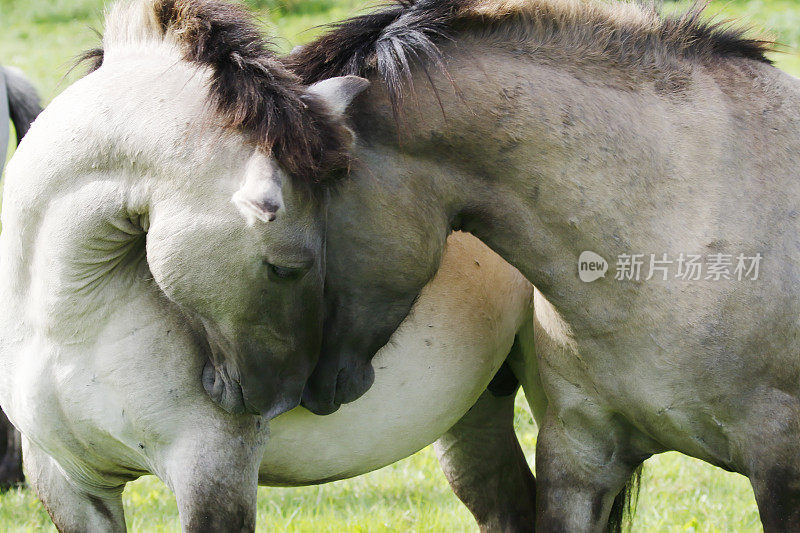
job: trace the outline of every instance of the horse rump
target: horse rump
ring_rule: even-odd
[[[31,124],[42,110],[39,95],[32,83],[28,80],[20,70],[12,67],[0,67],[4,75],[6,82],[10,116],[15,128],[18,144],[29,129]]]

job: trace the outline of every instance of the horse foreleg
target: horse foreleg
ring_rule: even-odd
[[[513,429],[514,402],[516,389],[509,395],[498,397],[487,389],[465,416],[434,444],[441,466],[454,492],[472,513],[482,531],[505,532],[532,531],[535,523],[535,479],[526,461]]]
[[[241,426],[231,423],[231,427],[217,429],[212,426],[208,430],[179,438],[174,443],[167,462],[167,477],[164,481],[170,486],[176,497],[183,532],[241,533],[254,531],[257,505],[258,471],[266,441],[267,424],[252,416],[241,416]]]
[[[126,527],[121,496],[123,487],[106,490],[81,490],[78,486],[67,479],[53,460],[35,445],[22,438],[22,444],[26,471],[30,485],[37,494],[58,530],[63,533],[103,532],[126,532]]]
[[[798,422],[792,421],[781,426],[765,424],[761,427],[768,429],[752,442],[747,451],[751,466],[748,475],[754,491],[764,531],[768,533],[790,531],[800,531],[800,443],[794,429],[798,427]],[[780,407],[776,406],[772,414],[775,420],[781,420]],[[774,431],[775,426],[780,426]]]
[[[0,411],[0,439],[2,439],[5,445],[2,452],[2,460],[0,460],[0,489],[4,489],[24,481],[22,469],[22,453],[21,436],[10,422],[2,411]]]
[[[792,531],[800,531],[800,471],[795,469],[792,474],[786,469],[778,468],[762,476],[750,480],[753,487],[763,528],[766,533]]]

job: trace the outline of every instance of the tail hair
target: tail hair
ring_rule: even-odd
[[[638,499],[644,465],[640,464],[633,473],[631,477],[616,497],[613,503],[609,519],[607,530],[608,533],[620,533],[625,529],[630,530]]]
[[[39,95],[32,83],[28,80],[20,70],[12,67],[0,67],[4,75],[7,89],[10,116],[16,131],[18,144],[28,131],[32,123],[42,110]]]

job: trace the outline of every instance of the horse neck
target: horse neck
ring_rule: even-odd
[[[195,70],[164,56],[143,54],[110,63],[70,87],[53,101],[25,138],[10,164],[5,186],[6,205],[2,215],[5,230],[0,238],[4,291],[20,309],[38,308],[25,315],[29,322],[47,332],[72,340],[77,335],[90,336],[91,324],[100,324],[104,315],[124,301],[124,292],[142,288],[132,281],[147,278],[143,241],[150,211],[160,198],[170,198],[183,189],[202,187],[202,177],[187,169],[199,168],[198,162],[219,153],[228,154],[234,141],[210,128],[197,128],[196,116],[205,116],[204,79]],[[120,79],[127,79],[125,87],[120,87]]]
[[[87,335],[102,318],[118,305],[123,292],[131,286],[124,278],[131,279],[145,268],[143,219],[134,207],[133,193],[122,180],[109,179],[107,175],[95,175],[93,179],[80,177],[68,187],[57,188],[34,179],[20,192],[15,185],[10,188],[15,201],[4,214],[4,231],[0,240],[0,251],[3,257],[4,293],[23,313],[21,322],[55,337],[75,341],[75,335]]]
[[[535,64],[527,57],[522,60],[491,44],[467,41],[445,51],[448,61],[448,75],[432,72],[434,91],[425,74],[418,74],[397,118],[393,116],[387,95],[374,88],[371,97],[358,103],[353,116],[360,141],[360,158],[378,162],[368,170],[384,183],[405,180],[406,184],[401,190],[411,189],[415,199],[407,215],[429,225],[432,210],[442,211],[435,223],[447,223],[449,229],[460,229],[473,233],[539,285],[545,286],[551,283],[539,272],[524,271],[525,264],[548,264],[564,253],[556,243],[550,244],[543,240],[542,210],[552,222],[557,218],[566,222],[572,214],[558,208],[559,197],[576,193],[565,186],[543,178],[558,175],[565,146],[551,125],[562,120],[560,115],[564,98],[557,100],[559,89],[539,92],[535,83],[554,76],[549,67]]]
[[[104,316],[117,306],[125,283],[121,280],[139,268],[139,251],[143,249],[142,215],[148,202],[148,180],[134,177],[133,165],[114,155],[107,142],[90,127],[85,129],[75,116],[63,115],[58,111],[74,107],[68,95],[44,113],[42,125],[36,124],[9,164],[4,193],[7,202],[3,211],[3,232],[0,236],[0,245],[3,297],[20,312],[15,318],[21,327],[41,332],[60,341],[79,342],[89,337],[96,326],[104,323]],[[52,117],[63,117],[55,123]]]
[[[680,209],[702,213],[715,205],[724,205],[728,187],[719,178],[736,180],[737,170],[726,167],[726,145],[715,145],[717,138],[740,144],[746,152],[746,137],[731,138],[729,97],[702,67],[693,71],[692,88],[678,100],[657,94],[653,84],[641,79],[634,88],[621,87],[624,77],[610,65],[581,70],[575,65],[549,63],[532,55],[511,53],[510,48],[481,43],[462,42],[446,53],[451,81],[443,75],[434,75],[435,93],[424,75],[414,76],[415,93],[406,100],[399,126],[395,126],[385,96],[371,99],[354,115],[360,136],[369,138],[373,150],[395,152],[396,175],[412,174],[418,161],[434,162],[437,169],[425,178],[437,194],[420,197],[422,202],[438,204],[455,227],[470,231],[515,266],[561,309],[565,297],[573,304],[585,291],[576,278],[575,262],[583,249],[615,254],[649,249],[656,243],[670,251],[667,233],[647,222],[655,217],[668,221],[680,220]],[[684,204],[653,205],[653,191],[662,188],[678,194],[688,190]],[[695,137],[674,132],[703,131],[705,143],[700,150]],[[709,228],[699,228],[697,238],[703,247],[703,232]],[[709,180],[708,168],[713,168],[716,177]],[[701,102],[702,114],[692,102]]]

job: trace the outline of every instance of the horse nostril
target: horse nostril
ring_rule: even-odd
[[[323,400],[316,395],[308,386],[303,390],[301,405],[302,406],[314,414],[321,416],[332,414],[338,410],[339,406],[331,400]]]
[[[263,200],[257,200],[252,202],[256,207],[264,213],[268,221],[274,221],[277,217],[277,213],[281,206],[271,201]]]
[[[202,378],[202,383],[205,390],[213,402],[220,406],[225,411],[232,414],[241,414],[245,412],[245,407],[243,399],[243,394],[240,385],[236,382],[230,379],[224,369],[215,367],[211,361],[207,361],[203,369]]]
[[[221,380],[218,379],[215,367],[213,365],[210,361],[207,361],[203,369],[202,378],[203,386],[209,396],[217,403],[222,394],[222,385]]]
[[[279,210],[280,206],[276,203],[269,201],[261,200],[253,202],[261,209],[268,212],[275,213]]]
[[[339,405],[353,402],[362,396],[372,385],[374,381],[374,369],[371,363],[368,362],[355,368],[345,368],[341,370],[337,376],[336,383],[336,389],[334,397],[334,404]]]

